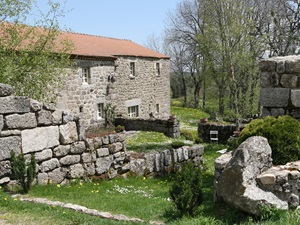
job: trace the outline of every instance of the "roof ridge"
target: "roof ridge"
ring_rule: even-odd
[[[71,31],[64,31],[62,32],[73,34],[83,35],[86,36],[97,37],[111,39],[118,40],[131,41],[132,43],[132,40],[119,38],[110,37],[98,35],[89,34],[77,32]]]

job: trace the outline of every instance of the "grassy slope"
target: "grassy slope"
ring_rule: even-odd
[[[253,222],[254,219],[224,204],[220,203],[214,204],[213,199],[214,159],[220,155],[216,151],[225,147],[221,145],[205,145],[205,150],[204,161],[206,170],[203,177],[203,182],[204,202],[198,211],[198,216],[194,218],[186,218],[178,219],[174,217],[174,213],[171,202],[167,200],[168,196],[168,190],[170,182],[169,178],[154,179],[134,178],[122,180],[105,181],[93,183],[89,182],[84,182],[81,186],[80,181],[75,181],[72,185],[62,187],[52,186],[36,186],[30,191],[29,196],[35,196],[46,197],[52,199],[84,205],[84,206],[114,213],[122,213],[128,216],[137,217],[146,220],[161,220],[173,225],[214,224],[262,224],[266,225],[285,224],[300,224],[300,212],[284,212],[284,213],[273,211],[268,212],[274,217],[268,220]],[[38,204],[24,203],[13,199],[7,194],[0,190],[0,225],[2,220],[6,220],[11,224],[114,224],[132,224],[130,223],[106,220],[84,215],[57,207],[50,207]],[[173,107],[172,112],[181,120],[181,124],[194,129],[200,118],[207,117],[207,114],[186,108]],[[147,140],[153,143],[162,143],[169,142],[168,138],[161,137],[157,134],[145,134],[138,138],[133,143]]]

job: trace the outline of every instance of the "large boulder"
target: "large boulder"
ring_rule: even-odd
[[[239,209],[254,215],[260,215],[260,208],[263,206],[274,206],[280,209],[288,209],[288,204],[280,199],[270,192],[266,192],[258,187],[256,181],[257,176],[266,170],[272,167],[271,149],[266,138],[260,137],[250,137],[237,148],[232,154],[228,154],[217,159],[215,163],[216,167],[215,194],[215,201],[223,200]]]

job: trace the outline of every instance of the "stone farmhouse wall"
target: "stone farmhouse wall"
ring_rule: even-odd
[[[150,119],[144,119],[140,118],[134,119],[126,117],[127,118],[121,117],[115,118],[115,126],[119,125],[124,127],[126,131],[136,130],[151,131],[160,132],[167,136],[172,138],[176,138],[180,137],[180,129],[179,120],[175,118],[163,119],[154,119],[156,118]]]
[[[154,115],[157,117],[169,116],[170,112],[170,82],[169,59],[160,59],[136,57],[119,57],[114,61],[108,61],[78,60],[76,69],[70,69],[62,89],[58,94],[58,108],[64,110],[68,110],[81,118],[82,124],[87,127],[90,125],[100,125],[104,123],[104,115],[100,119],[97,113],[97,104],[101,103],[105,105],[110,104],[115,107],[116,114],[121,115],[128,115],[128,107],[138,106],[138,113],[140,118],[150,118],[150,114]],[[82,68],[90,68],[90,84],[83,83],[83,79]],[[130,63],[135,62],[135,76],[130,76]],[[156,63],[160,64],[160,74],[156,75]]]
[[[300,75],[300,56],[287,56],[285,57],[277,57],[264,60],[259,63],[261,74],[261,89],[260,102],[263,107],[262,116],[266,116],[269,115],[277,117],[281,115],[290,115],[296,119],[300,120],[300,85],[299,81]]]
[[[79,118],[68,113],[58,110],[52,105],[43,104],[26,97],[13,96],[11,87],[0,83],[0,185],[10,182],[10,152],[14,151],[16,154],[23,153],[28,160],[33,153],[37,161],[37,180],[39,184],[56,183],[63,183],[68,181],[68,179],[81,178],[89,176],[112,178],[116,176],[141,175],[146,176],[166,172],[180,166],[183,162],[192,160],[196,166],[202,165],[203,160],[202,156],[204,150],[202,145],[166,150],[162,152],[157,152],[145,154],[139,154],[126,152],[125,133],[117,133],[91,139],[85,139],[85,129],[81,125]]]

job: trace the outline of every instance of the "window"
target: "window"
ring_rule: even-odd
[[[91,84],[91,79],[90,68],[82,68],[82,74],[83,84]]]
[[[135,106],[128,107],[128,116],[131,117],[138,117],[139,115],[138,110],[139,112],[139,106],[137,105]]]
[[[135,63],[134,62],[130,62],[130,76],[133,77],[135,76]]]
[[[160,108],[159,104],[156,104],[156,113],[159,113],[160,112]]]
[[[104,104],[102,103],[98,103],[97,106],[97,119],[103,119],[104,117]]]
[[[155,70],[156,68],[156,75],[159,76],[160,76],[160,63],[156,63]]]

